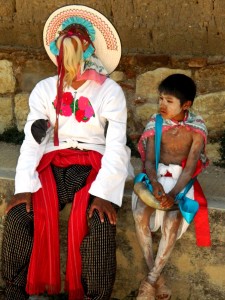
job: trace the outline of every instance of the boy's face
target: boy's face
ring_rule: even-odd
[[[159,97],[159,111],[163,118],[166,119],[172,119],[178,121],[182,121],[184,118],[185,114],[185,110],[189,108],[191,106],[187,103],[191,101],[189,101],[185,102],[181,107],[180,100],[174,96],[162,93]]]

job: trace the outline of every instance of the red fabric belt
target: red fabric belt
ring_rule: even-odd
[[[76,192],[72,206],[68,226],[68,251],[66,273],[65,288],[69,293],[69,300],[75,299],[80,300],[84,298],[84,293],[81,281],[81,263],[80,246],[83,239],[88,231],[88,227],[86,217],[86,213],[89,197],[88,191],[92,183],[95,179],[100,168],[102,155],[94,151],[85,151],[66,149],[51,152],[44,155],[37,169],[42,186],[42,188],[32,195],[32,199],[34,214],[34,243],[28,273],[26,290],[28,294],[38,294],[46,292],[50,295],[60,293],[61,289],[60,269],[59,238],[59,216],[57,191],[53,173],[52,174],[51,163],[61,167],[66,167],[73,164],[91,165],[92,169],[87,179],[85,186]]]

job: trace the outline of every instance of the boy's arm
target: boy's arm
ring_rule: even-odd
[[[156,169],[155,156],[155,140],[154,135],[153,137],[149,137],[147,140],[146,151],[146,156],[145,165],[146,173],[148,177],[149,178],[153,188],[153,194],[158,201],[161,201],[163,196],[165,195],[164,189],[163,189],[162,185],[158,182],[157,177]]]
[[[204,147],[204,139],[201,134],[193,132],[193,140],[192,145],[190,149],[190,151],[188,155],[186,164],[176,184],[173,189],[169,192],[169,195],[175,199],[176,195],[182,191],[183,189],[188,183],[192,177],[196,169],[197,163],[200,158],[201,153]]]
[[[146,156],[145,165],[146,173],[151,182],[155,182],[157,181],[156,166],[155,162],[155,158],[154,139],[155,141],[154,136],[147,138],[146,151]]]

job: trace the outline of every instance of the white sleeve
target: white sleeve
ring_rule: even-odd
[[[41,186],[41,184],[36,169],[43,155],[48,137],[48,133],[42,142],[39,145],[34,138],[31,132],[31,127],[34,121],[41,119],[48,119],[46,112],[46,108],[44,98],[44,94],[40,88],[38,84],[30,94],[29,101],[30,111],[28,115],[26,124],[24,128],[25,138],[21,147],[20,151],[20,155],[17,163],[15,181],[15,194],[25,192],[36,192]]]
[[[108,126],[106,138],[106,145],[105,152],[102,159],[102,165],[98,174],[89,191],[90,194],[97,196],[121,206],[122,202],[125,181],[128,174],[128,165],[130,158],[130,149],[126,145],[126,129],[127,115],[126,100],[122,89],[118,86],[112,91],[108,91],[102,110],[102,116],[108,120]]]

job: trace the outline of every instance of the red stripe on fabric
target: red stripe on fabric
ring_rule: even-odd
[[[198,246],[205,247],[211,246],[210,230],[208,212],[207,201],[204,194],[202,189],[197,179],[196,179],[193,184],[194,190],[194,198],[199,204],[199,209],[194,219],[195,228],[196,236],[196,243]],[[197,177],[208,164],[208,161],[205,166],[200,159],[198,160],[195,171],[192,177],[193,178]],[[184,168],[186,164],[187,160],[186,159],[182,161],[182,168]]]
[[[199,209],[194,219],[195,228],[196,234],[196,242],[198,246],[203,247],[207,247],[211,246],[210,232],[209,219],[208,214],[207,201],[205,197],[201,187],[197,179],[194,183],[194,196],[195,200],[199,203]]]
[[[28,278],[26,290],[31,294],[36,294],[43,293],[47,290],[49,294],[56,294],[60,292],[60,268],[58,260],[59,260],[59,240],[52,239],[53,235],[57,235],[58,235],[58,219],[56,213],[58,208],[56,208],[57,199],[56,194],[56,188],[54,182],[53,176],[49,168],[45,168],[45,175],[48,180],[42,180],[42,174],[40,174],[40,179],[44,187],[34,194],[32,198],[34,212],[38,211],[38,214],[34,213],[34,225],[35,231],[33,249],[30,262],[30,266],[28,272]],[[54,250],[56,255],[55,260],[52,259],[52,247]],[[49,200],[49,196],[52,201],[52,205],[48,206]],[[45,261],[45,257],[49,257],[47,261]],[[54,230],[54,234],[49,233]],[[46,193],[42,193],[44,189]]]
[[[88,231],[86,217],[86,211],[88,202],[87,193],[84,188],[80,194],[81,199],[75,199],[73,203],[73,207],[72,212],[74,212],[74,215],[70,217],[68,230],[69,229],[68,235],[72,237],[73,240],[70,241],[71,245],[68,245],[69,249],[71,248],[71,250],[68,254],[67,267],[68,270],[66,278],[65,290],[68,290],[70,295],[71,295],[71,299],[83,299],[84,295],[82,286],[80,281],[81,275],[81,260],[80,247],[83,240]],[[68,277],[72,274],[72,278]]]
[[[63,150],[58,150],[44,155],[37,169],[43,187],[33,194],[34,224],[35,228],[34,235],[34,243],[28,273],[27,284],[26,289],[29,294],[39,294],[47,291],[49,295],[59,293],[61,289],[60,282],[60,266],[59,243],[59,217],[57,191],[53,173],[50,164],[52,163],[58,166],[65,167],[74,164],[91,165],[92,169],[87,179],[85,186],[76,193],[72,206],[68,224],[68,251],[66,277],[65,288],[69,293],[69,299],[83,299],[84,295],[83,288],[81,282],[81,263],[80,246],[82,241],[88,230],[86,215],[86,211],[88,204],[89,196],[88,191],[98,172],[101,166],[101,161],[102,155],[94,151],[83,151],[67,149]]]

